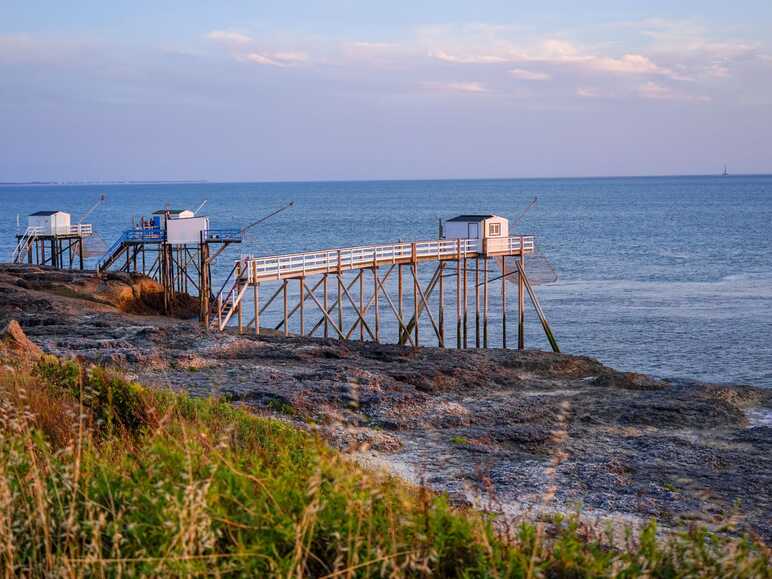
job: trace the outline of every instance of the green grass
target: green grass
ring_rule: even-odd
[[[6,357],[0,367],[0,572],[5,576],[180,576],[213,575],[308,577],[426,576],[453,577],[712,577],[769,577],[769,550],[751,539],[727,539],[699,530],[658,542],[653,522],[636,538],[617,544],[571,517],[557,522],[557,528],[529,522],[502,534],[489,519],[475,512],[452,508],[445,497],[360,468],[316,438],[277,421],[258,417],[222,401],[193,399],[174,393],[146,389],[111,371],[46,357],[33,363]]]

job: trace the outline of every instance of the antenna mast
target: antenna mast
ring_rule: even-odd
[[[102,192],[97,202],[88,209],[79,219],[78,224],[80,224],[104,202],[106,201],[106,195]]]

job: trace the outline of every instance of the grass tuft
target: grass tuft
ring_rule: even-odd
[[[493,520],[476,512],[452,508],[445,497],[356,466],[315,437],[275,420],[257,417],[224,401],[193,399],[183,395],[143,388],[113,371],[47,357],[28,365],[6,356],[0,369],[0,572],[5,576],[171,576],[215,575],[313,577],[437,576],[442,577],[661,577],[698,576],[769,577],[769,550],[757,540],[719,537],[700,529],[659,541],[653,521],[636,539],[615,547],[584,528],[575,516],[557,521],[558,530],[548,536],[542,523],[524,523],[505,536],[497,531]]]

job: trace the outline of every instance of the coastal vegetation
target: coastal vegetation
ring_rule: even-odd
[[[151,576],[232,575],[300,577],[426,576],[457,577],[653,577],[769,577],[769,549],[759,540],[695,528],[683,534],[658,535],[654,521],[637,533],[586,526],[576,515],[547,521],[508,523],[450,505],[446,497],[359,467],[314,435],[217,399],[197,399],[169,391],[145,388],[113,370],[43,355],[19,340],[0,351],[0,568],[3,576]]]

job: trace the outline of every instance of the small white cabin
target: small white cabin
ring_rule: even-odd
[[[162,228],[164,227],[164,215],[168,213],[169,219],[193,218],[196,215],[193,211],[185,209],[164,209],[153,212],[153,221],[157,227]]]
[[[179,245],[198,244],[201,240],[201,233],[209,230],[209,221],[208,217],[190,217],[169,219],[166,226],[166,240],[168,244]]]
[[[70,230],[70,214],[59,210],[53,211],[38,211],[28,216],[28,226],[36,228],[37,235],[47,235],[68,234]]]
[[[443,228],[443,239],[473,239],[496,238],[505,238],[509,236],[509,228],[508,219],[491,214],[483,215],[476,215],[464,214],[445,221]]]

